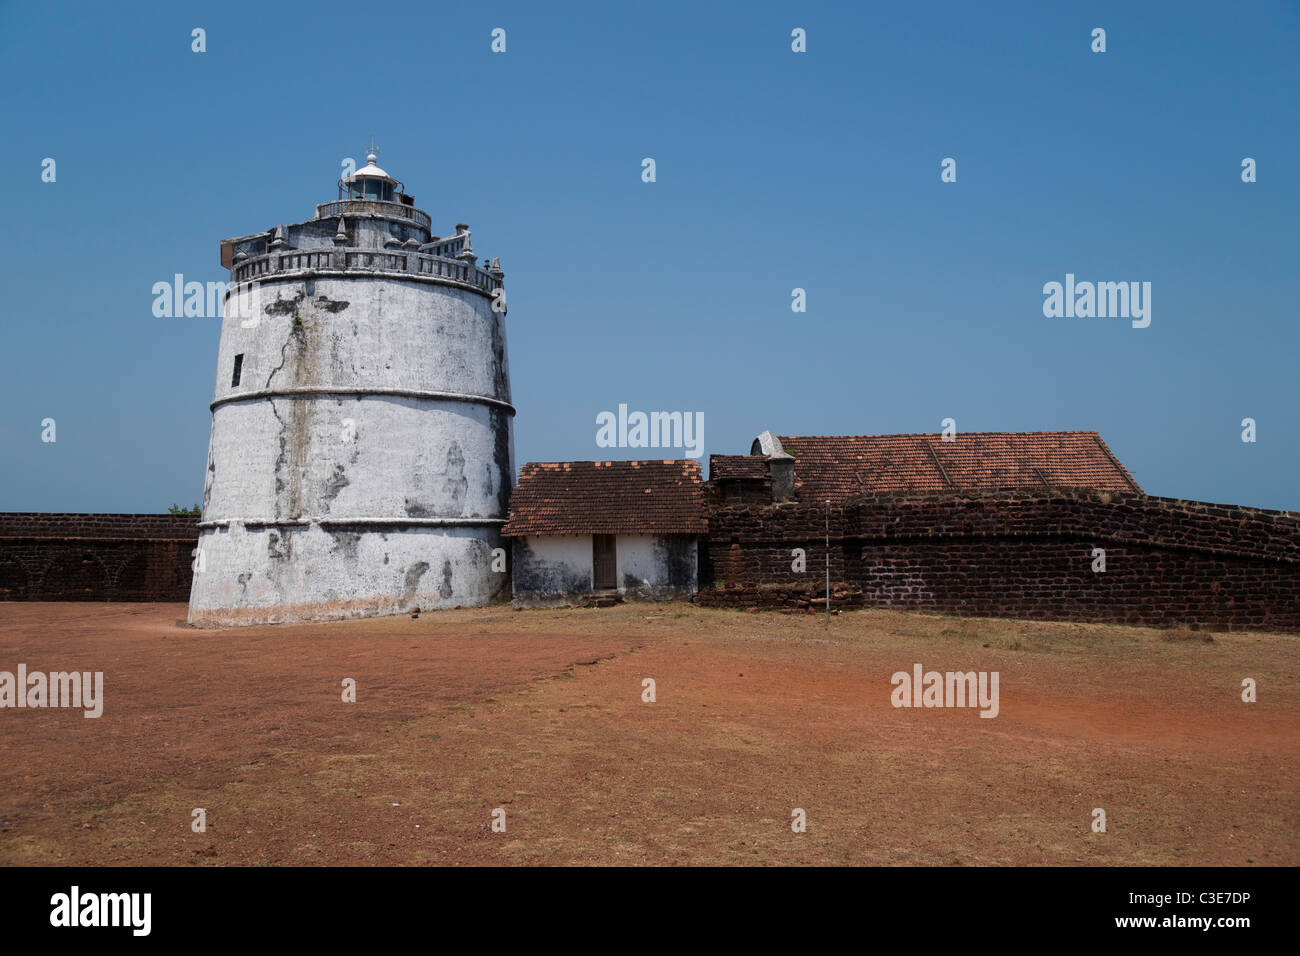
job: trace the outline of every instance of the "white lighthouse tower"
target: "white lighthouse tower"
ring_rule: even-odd
[[[467,225],[439,238],[402,183],[379,168],[373,147],[364,168],[339,182],[339,199],[316,206],[313,219],[222,242],[221,258],[231,275],[220,342],[204,497],[189,614],[191,624],[224,625],[331,619],[397,613],[411,609],[481,605],[509,595],[499,536],[514,475],[513,428],[505,330],[505,299],[499,262],[478,264]]]

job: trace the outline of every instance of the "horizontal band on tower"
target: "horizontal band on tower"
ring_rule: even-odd
[[[502,409],[512,415],[517,414],[514,405],[494,398],[463,393],[376,387],[362,388],[347,386],[308,386],[278,389],[265,389],[234,394],[213,401],[210,405],[210,410],[215,411],[218,406],[234,402],[257,399],[282,397],[289,398],[315,395],[352,396],[362,397],[374,395],[483,404]]]
[[[233,518],[201,522],[196,525],[201,530],[229,527],[233,522],[252,527],[269,526],[290,526],[307,527],[315,523],[321,527],[332,526],[367,525],[382,526],[445,526],[449,527],[503,525],[507,519],[483,517],[402,518],[388,517],[328,517],[315,519]]]

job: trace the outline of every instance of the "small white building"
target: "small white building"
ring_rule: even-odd
[[[698,540],[708,529],[698,461],[688,460],[527,463],[512,494],[508,521],[502,533],[512,541],[513,598],[516,606],[566,606],[604,595],[643,600],[665,600],[695,594],[698,580]]]

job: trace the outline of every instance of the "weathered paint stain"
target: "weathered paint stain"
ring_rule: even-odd
[[[288,560],[289,556],[288,542],[281,538],[280,534],[274,530],[269,530],[267,540],[268,557],[274,561],[283,561]]]
[[[330,502],[350,483],[342,465],[336,464],[330,476],[326,480],[322,489],[321,504],[323,513],[329,513]]]
[[[317,309],[323,310],[336,315],[350,307],[351,303],[347,301],[339,300],[331,300],[325,294],[321,294],[316,297],[314,304]]]
[[[441,488],[443,498],[448,502],[448,516],[463,516],[465,494],[468,487],[468,481],[465,475],[465,457],[458,442],[454,440],[450,443]]]
[[[348,560],[356,560],[358,556],[358,545],[362,535],[358,532],[343,531],[331,529],[328,532],[333,540],[335,549],[341,551]]]
[[[489,411],[489,423],[494,435],[493,462],[497,479],[495,487],[498,513],[507,514],[514,476],[511,434],[511,424],[508,417],[503,411],[494,408]]]
[[[264,311],[267,316],[285,316],[297,313],[307,294],[305,290],[300,289],[291,299],[278,299],[265,305]]]
[[[213,482],[215,478],[216,470],[215,462],[212,457],[211,445],[209,448],[209,456],[205,478],[205,482],[202,503],[202,511],[207,511],[211,495]]]
[[[656,554],[660,555],[667,571],[667,584],[670,589],[682,591],[695,591],[697,584],[697,573],[696,550],[692,538],[684,536],[672,535],[655,538]]]
[[[403,597],[408,600],[414,595],[422,577],[429,570],[429,563],[420,561],[406,569],[403,584]]]
[[[408,498],[404,500],[404,511],[408,517],[419,518],[429,518],[437,516],[435,509],[431,506]]]
[[[514,538],[512,542],[512,566],[513,588],[516,604],[540,604],[573,603],[590,591],[591,585],[590,573],[561,563],[542,559],[527,544],[524,538]]]

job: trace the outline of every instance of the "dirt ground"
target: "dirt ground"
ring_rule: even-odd
[[[983,620],[865,610],[832,618],[709,610],[678,604],[559,611],[465,610],[355,622],[224,630],[190,630],[182,604],[0,603],[0,671],[104,671],[104,716],[87,720],[80,710],[0,709],[0,865],[577,864],[1063,864],[1067,865],[1300,864],[1300,636],[1170,632],[1114,626]],[[893,708],[890,676],[917,663],[934,671],[998,671],[1000,714],[987,720],[975,709]],[[207,832],[191,832],[192,809],[206,809]],[[1257,681],[1257,703],[1240,700],[1245,677]],[[343,703],[341,681],[356,679],[357,702]],[[1106,833],[1092,832],[1094,807],[1106,811]],[[806,811],[806,833],[791,832],[794,809]],[[655,680],[656,701],[642,702],[644,678]],[[505,810],[505,833],[491,828],[496,808]]]

